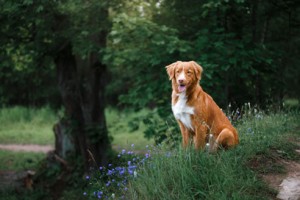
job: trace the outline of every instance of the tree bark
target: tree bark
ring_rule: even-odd
[[[62,134],[60,139],[56,137],[56,140],[63,140],[62,135],[70,133],[70,134],[73,139],[74,149],[75,151],[69,153],[78,153],[83,157],[84,167],[87,171],[88,167],[88,157],[86,139],[84,132],[84,124],[83,115],[80,104],[80,94],[79,83],[77,75],[77,71],[76,62],[74,57],[72,53],[72,47],[70,43],[67,43],[58,53],[55,59],[58,83],[59,90],[61,95],[65,110],[65,118],[59,122],[65,125],[67,127],[63,130],[61,129]],[[65,154],[61,150],[65,148],[63,147],[60,149],[55,149],[59,155]]]
[[[56,138],[56,153],[63,158],[69,155],[65,152],[74,150],[74,155],[80,155],[84,163],[84,167],[86,171],[96,164],[97,166],[106,164],[108,159],[107,155],[111,147],[108,135],[104,111],[105,106],[104,97],[106,71],[106,67],[100,60],[99,50],[106,46],[106,41],[109,25],[107,25],[108,13],[108,8],[104,7],[97,9],[90,7],[90,11],[99,14],[98,18],[91,13],[86,19],[85,24],[81,26],[83,30],[87,29],[87,35],[73,38],[67,38],[72,36],[68,32],[64,32],[65,29],[72,31],[77,34],[76,29],[73,28],[72,20],[69,16],[60,14],[56,18],[56,25],[53,30],[59,38],[57,44],[66,43],[55,51],[55,62],[59,89],[61,94],[63,104],[65,108],[65,117],[55,126]],[[82,51],[76,42],[88,43]],[[71,143],[74,145],[74,148],[63,146]],[[69,134],[71,137],[64,137]],[[65,141],[70,139],[70,142]]]

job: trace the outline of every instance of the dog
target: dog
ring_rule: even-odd
[[[178,61],[165,67],[172,83],[172,108],[173,114],[179,125],[182,136],[182,144],[185,149],[189,144],[190,138],[192,138],[196,150],[207,148],[211,152],[215,152],[220,146],[226,149],[237,145],[239,141],[238,133],[226,116],[218,106],[210,95],[203,91],[202,87],[200,85],[200,81],[202,76],[203,68],[194,61],[184,62]]]

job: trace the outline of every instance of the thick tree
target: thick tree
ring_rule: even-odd
[[[75,151],[81,154],[85,164],[85,169],[88,169],[90,155],[98,164],[105,164],[107,161],[107,154],[110,148],[110,143],[107,130],[104,112],[104,95],[106,72],[106,67],[101,61],[101,50],[105,48],[106,42],[106,36],[109,30],[108,13],[108,6],[102,2],[94,1],[89,2],[83,1],[81,4],[71,3],[67,6],[61,8],[62,12],[57,14],[56,19],[54,23],[53,32],[61,42],[56,44],[56,51],[54,54],[54,58],[60,91],[65,109],[65,114],[66,118],[59,123],[56,136],[61,137],[59,133],[66,128],[60,129],[58,128],[68,126],[72,131],[72,135],[71,139],[74,143]],[[61,155],[65,155],[66,148],[62,147]],[[65,144],[61,142],[58,147]],[[92,154],[91,156],[88,151]]]
[[[5,63],[1,65],[2,69],[5,64],[9,67],[17,63],[14,59],[20,51],[26,56],[27,60],[21,63],[24,67],[29,68],[32,66],[38,68],[44,67],[55,68],[57,81],[65,112],[64,116],[59,123],[56,124],[54,128],[56,136],[56,153],[63,158],[67,159],[72,156],[80,156],[83,160],[85,170],[88,170],[90,164],[89,159],[92,154],[94,160],[99,164],[105,164],[107,161],[107,154],[111,147],[109,142],[104,112],[104,95],[106,72],[106,65],[102,63],[102,52],[106,45],[106,37],[110,27],[108,12],[108,1],[32,1],[20,0],[12,2],[6,1],[1,1],[1,6],[3,10],[0,17],[1,23],[1,56],[5,59]]]

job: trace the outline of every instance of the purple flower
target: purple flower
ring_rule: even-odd
[[[119,175],[122,175],[120,176],[124,175],[125,171],[125,169],[123,169],[119,171]]]
[[[120,156],[122,155],[118,154],[118,158],[122,157]]]
[[[103,171],[103,167],[99,167],[100,172],[102,169]]]
[[[123,169],[121,167],[117,167],[116,166],[115,170],[119,171]]]
[[[126,152],[126,150],[124,148],[122,151],[122,154],[125,154]]]
[[[103,193],[104,192],[100,191],[97,193],[97,198],[100,199],[102,198]]]
[[[131,144],[131,147],[134,148],[134,144]]]
[[[110,186],[111,182],[109,180],[106,184],[107,187]]]
[[[127,191],[129,189],[126,187],[125,186],[124,191]]]
[[[88,194],[85,192],[82,194],[85,196]]]
[[[148,154],[147,152],[145,155],[146,158],[149,158],[150,156],[149,152]]]
[[[109,176],[113,174],[114,172],[114,170],[108,170],[107,175]]]
[[[132,165],[128,167],[129,170],[133,170],[137,168],[135,165]]]
[[[91,178],[88,176],[86,176],[86,180],[89,180]]]
[[[131,165],[131,161],[128,161],[128,165],[130,166]]]

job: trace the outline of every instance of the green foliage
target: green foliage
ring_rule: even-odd
[[[53,7],[53,1],[42,2],[38,1],[33,1],[16,1],[10,2],[4,1],[0,1],[2,10],[0,19],[1,27],[0,58],[1,56],[0,73],[0,79],[1,83],[0,90],[0,105],[30,105],[39,106],[49,104],[57,107],[60,102],[57,90],[55,86],[56,82],[54,69],[52,60],[49,60],[48,55],[45,55],[45,51],[51,42],[49,35],[48,28],[46,29],[47,20],[51,19],[49,10]],[[35,30],[41,30],[37,33]],[[46,13],[46,8],[49,9]]]
[[[104,57],[104,62],[111,68],[111,79],[114,80],[108,87],[108,95],[113,95],[122,92],[120,95],[120,101],[125,104],[141,108],[148,106],[154,107],[166,101],[166,97],[161,95],[169,91],[170,86],[165,83],[166,78],[164,66],[168,65],[176,58],[185,58],[189,49],[189,45],[179,39],[176,30],[164,26],[160,26],[144,18],[138,17],[129,17],[125,14],[120,14],[113,18],[113,25],[112,30],[109,35],[109,44]]]
[[[119,111],[112,108],[108,108],[105,113],[107,120],[107,126],[109,134],[112,138],[112,145],[118,149],[128,148],[127,147],[132,144],[135,144],[135,150],[143,150],[146,145],[153,144],[154,140],[149,138],[145,138],[143,132],[147,129],[147,125],[146,125],[140,120],[148,115],[151,111],[144,109],[137,112],[132,110],[127,110]]]

